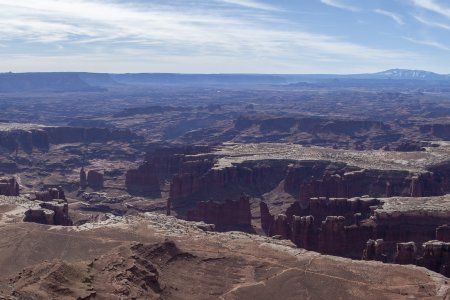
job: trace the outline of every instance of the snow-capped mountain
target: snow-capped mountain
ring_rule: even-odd
[[[388,70],[381,72],[367,75],[372,75],[375,78],[401,79],[408,79],[413,80],[411,79],[428,80],[450,80],[450,75],[444,75],[422,70],[395,69],[390,69],[392,70]]]

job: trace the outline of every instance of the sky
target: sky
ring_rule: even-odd
[[[394,68],[417,69],[450,74],[450,0],[160,0],[0,0],[0,72],[84,71],[89,72],[129,73],[144,72],[204,73],[235,73],[308,74],[329,73],[342,74],[375,72]]]

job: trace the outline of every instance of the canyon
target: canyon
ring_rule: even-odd
[[[60,86],[39,87],[59,74],[43,75],[42,81],[29,84],[36,74],[0,78],[0,229],[2,236],[0,251],[0,298],[11,299],[122,299],[126,298],[171,299],[333,299],[395,299],[414,298],[447,299],[450,273],[450,105],[446,80],[391,79],[383,77],[325,77],[281,75],[263,77],[241,76],[184,76],[71,73],[60,77]],[[198,289],[192,289],[186,281],[195,283]],[[15,85],[25,90],[11,92]]]

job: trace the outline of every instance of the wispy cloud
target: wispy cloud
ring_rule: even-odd
[[[34,54],[44,58],[47,65],[57,65],[73,66],[71,57],[86,62],[85,67],[90,63],[106,70],[107,61],[123,70],[124,65],[118,61],[128,61],[130,68],[139,69],[139,60],[149,62],[145,66],[163,66],[180,67],[182,59],[194,69],[204,62],[206,69],[215,58],[221,62],[222,69],[227,70],[232,67],[244,70],[244,65],[251,67],[245,71],[260,70],[267,64],[286,69],[308,65],[314,66],[321,62],[341,62],[345,66],[345,61],[357,62],[361,65],[376,64],[380,61],[395,64],[417,56],[406,51],[367,46],[354,41],[305,29],[280,18],[278,8],[261,2],[240,0],[219,0],[213,1],[193,0],[189,1],[189,10],[179,6],[185,1],[134,1],[121,2],[114,0],[73,0],[69,1],[51,0],[0,0],[0,44],[19,44],[18,53],[8,53],[8,60],[0,61],[0,67],[12,65],[11,54],[25,54],[15,59],[16,63],[26,65],[24,61]],[[170,56],[179,64],[168,63]],[[60,63],[51,63],[51,59]],[[53,47],[56,43],[60,47]]]
[[[450,32],[450,25],[449,25],[442,23],[431,21],[427,19],[423,18],[419,16],[413,16],[415,19],[421,23],[430,27],[440,28],[445,30],[449,30]]]
[[[386,16],[392,19],[397,23],[400,25],[404,25],[405,24],[402,17],[399,15],[390,11],[388,11],[380,9],[377,9],[373,10],[375,13]]]
[[[346,4],[339,0],[320,0],[323,4],[334,7],[342,9],[357,12],[355,11],[359,11],[359,8],[356,7],[351,5]]]
[[[450,19],[450,8],[442,5],[433,0],[411,0],[414,5],[420,8],[428,10],[446,17]]]
[[[221,2],[229,4],[236,5],[243,7],[255,9],[264,10],[274,11],[278,11],[281,9],[280,8],[267,4],[251,0],[218,0]]]
[[[274,19],[241,12],[240,19],[219,10],[211,10],[205,13],[207,7],[197,10],[183,11],[172,7],[151,5],[134,7],[130,5],[121,5],[116,2],[77,0],[68,1],[44,0],[37,2],[33,0],[0,0],[0,36],[10,39],[23,39],[30,42],[59,42],[74,43],[98,41],[117,41],[123,43],[131,43],[142,46],[152,46],[153,51],[158,45],[164,46],[167,50],[182,53],[193,51],[205,54],[212,53],[240,53],[252,55],[298,55],[309,51],[343,56],[388,58],[401,57],[401,53],[394,51],[370,48],[365,46],[343,41],[330,36],[303,31],[273,29]]]
[[[433,47],[441,50],[450,51],[450,47],[438,42],[429,40],[419,40],[411,38],[405,37],[403,38],[413,43],[428,46]]]

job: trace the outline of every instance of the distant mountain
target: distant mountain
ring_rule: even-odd
[[[167,85],[209,85],[224,84],[228,85],[255,84],[283,84],[288,82],[284,75],[248,74],[188,74],[166,73],[142,73],[140,74],[115,74],[111,75],[112,79],[120,83],[138,85],[158,84]]]
[[[122,88],[128,86],[152,86],[169,85],[190,86],[213,85],[246,86],[259,85],[274,85],[317,86],[343,87],[348,86],[392,87],[399,86],[407,87],[435,85],[441,85],[450,86],[450,75],[443,75],[431,72],[416,70],[394,69],[376,73],[345,75],[323,74],[280,74],[276,75],[266,74],[192,74],[160,73],[118,74],[77,72],[43,73],[0,73],[0,93],[11,92],[87,92],[104,91],[111,88]]]
[[[443,75],[427,71],[419,70],[397,69],[388,70],[381,72],[368,75],[368,78],[394,79],[420,80],[438,81],[445,80],[450,80],[450,75]]]
[[[84,92],[101,91],[105,89],[96,86],[89,85],[85,80],[81,79],[79,73],[4,73],[0,75],[0,92],[76,92]]]

